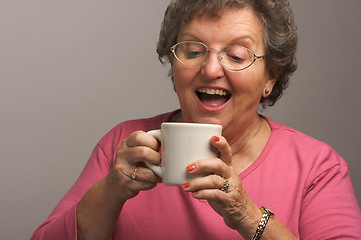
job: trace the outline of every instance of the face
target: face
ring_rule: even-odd
[[[187,66],[174,59],[173,64],[173,76],[175,88],[178,96],[184,121],[189,122],[222,124],[223,128],[223,135],[228,139],[237,134],[247,131],[252,125],[259,122],[257,110],[261,96],[265,96],[265,90],[267,89],[271,92],[275,80],[271,78],[269,72],[266,67],[264,59],[258,59],[253,65],[246,69],[241,71],[230,71],[222,66],[217,55],[217,51],[211,50],[207,59],[197,66]],[[183,23],[179,32],[177,41],[197,41],[202,42],[210,48],[221,49],[228,45],[236,44],[246,47],[252,51],[258,56],[264,55],[265,51],[263,40],[263,29],[260,21],[251,9],[247,8],[230,8],[224,12],[220,18],[213,18],[207,15],[196,17],[189,23]]]

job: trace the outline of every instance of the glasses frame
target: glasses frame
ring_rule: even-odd
[[[203,61],[207,59],[209,55],[209,51],[212,50],[216,51],[221,65],[227,69],[231,71],[240,71],[246,69],[252,65],[253,65],[254,62],[259,59],[263,59],[265,58],[264,54],[263,56],[257,56],[254,52],[247,48],[243,46],[239,45],[228,45],[222,48],[222,50],[217,49],[213,48],[207,48],[209,47],[205,44],[201,42],[195,41],[181,41],[172,46],[170,49],[176,59],[183,64],[189,66],[197,66],[203,63]],[[224,49],[229,46],[238,46],[245,49],[246,50],[253,54],[254,57],[250,64],[245,67],[238,69],[231,69],[224,65],[223,61],[223,55],[222,57],[223,49]],[[189,64],[187,64],[180,60],[177,56],[175,50],[178,45],[184,44],[185,43],[198,43],[202,45],[206,48],[206,53],[204,57],[200,63],[191,65]]]

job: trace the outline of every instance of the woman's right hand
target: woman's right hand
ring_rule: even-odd
[[[129,199],[136,196],[141,190],[147,190],[155,187],[161,179],[157,176],[148,168],[144,164],[145,161],[157,164],[160,160],[159,148],[157,140],[152,136],[142,131],[138,131],[133,133],[123,141],[117,151],[113,166],[106,177],[95,183],[86,193],[77,205],[77,235],[78,239],[109,239],[113,232],[121,210],[125,202]],[[137,167],[135,180],[131,177]]]
[[[142,131],[135,131],[122,142],[117,151],[115,160],[111,170],[106,177],[109,190],[121,201],[124,202],[129,199],[135,197],[140,191],[154,188],[161,180],[161,178],[154,174],[144,163],[146,161],[155,164],[159,164],[160,160],[159,145],[158,141],[151,135]],[[134,172],[137,178],[133,179],[132,176]]]

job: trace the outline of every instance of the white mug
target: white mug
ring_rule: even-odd
[[[161,166],[146,162],[147,166],[156,174],[162,178],[164,184],[168,186],[179,186],[198,176],[189,174],[186,170],[186,167],[195,161],[201,159],[217,158],[218,154],[217,150],[211,145],[211,138],[214,136],[221,136],[222,129],[222,125],[210,124],[186,123],[173,123],[167,122],[161,124],[161,129],[149,131],[148,133],[155,137],[161,144]]]

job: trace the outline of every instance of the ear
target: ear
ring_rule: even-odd
[[[264,98],[268,97],[271,93],[275,84],[277,81],[277,77],[275,77],[275,75],[270,71],[269,70],[269,75],[264,87],[264,90],[262,95]]]

